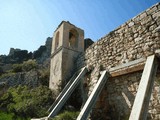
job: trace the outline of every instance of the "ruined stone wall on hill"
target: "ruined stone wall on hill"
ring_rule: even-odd
[[[100,75],[100,71],[105,69],[109,69],[118,65],[126,63],[142,58],[146,58],[151,55],[155,54],[156,50],[160,49],[160,3],[158,3],[155,5],[131,19],[116,29],[100,39],[96,42],[86,49],[85,53],[80,55],[77,61],[77,69],[82,68],[80,67],[87,66],[91,71],[91,73],[84,81],[87,86],[88,94],[90,94],[94,87]],[[136,72],[116,77],[110,78],[107,82],[100,96],[96,105],[92,111],[94,119],[99,115],[103,120],[116,119],[128,119],[137,91],[139,83],[142,73],[142,71],[138,71]],[[160,85],[159,83],[160,79],[159,72],[158,72],[151,97],[149,109],[148,119],[152,119],[156,120],[160,119],[160,109],[156,107],[160,105]],[[116,115],[112,114],[116,112]]]
[[[98,64],[103,66],[105,68],[110,68],[120,64],[135,60],[144,57],[146,57],[154,53],[156,49],[160,49],[160,3],[157,3],[157,4],[153,6],[137,16],[131,19],[116,29],[100,39],[89,47],[90,48],[86,49],[85,54],[80,57],[78,63],[77,61],[77,66],[78,68],[82,66],[84,64],[88,66],[94,66],[94,67]],[[85,62],[82,61],[85,59]]]
[[[148,56],[155,54],[156,50],[160,49],[160,3],[157,3],[157,4],[148,9],[135,17],[131,19],[119,27],[115,30],[111,32],[94,43],[86,49],[85,53],[80,54],[77,60],[77,69],[82,68],[80,67],[87,66],[89,70],[90,69],[93,70],[91,76],[92,80],[88,81],[88,85],[91,86],[89,90],[91,92],[96,82],[97,82],[100,71],[100,67],[102,71],[102,69],[109,69],[121,64],[127,63],[141,58],[145,58]],[[99,69],[98,71],[96,70]]]

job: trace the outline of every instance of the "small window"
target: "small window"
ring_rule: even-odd
[[[55,50],[58,49],[59,45],[59,30],[56,35],[55,42]]]

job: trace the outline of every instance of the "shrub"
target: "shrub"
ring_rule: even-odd
[[[76,119],[78,116],[79,112],[74,112],[66,111],[60,114],[56,117],[52,120],[76,120]]]
[[[7,92],[0,98],[0,107],[4,109],[4,108],[7,109],[8,112],[12,112],[16,115],[24,117],[42,117],[46,115],[47,113],[46,112],[50,105],[51,105],[52,101],[52,94],[48,87],[44,86],[40,86],[36,88],[32,89],[28,89],[30,88],[26,86],[19,86],[17,87],[13,87],[9,88]]]
[[[32,69],[38,68],[37,67],[37,65],[36,60],[31,60],[30,58],[30,60],[23,62],[22,66],[22,70],[26,72],[31,70]]]
[[[14,73],[18,72],[22,72],[22,64],[13,64],[12,67],[12,72],[16,72]]]
[[[39,70],[39,79],[42,85],[48,86],[49,85],[49,81],[50,71],[47,67],[46,69]]]
[[[8,114],[10,113],[7,113],[0,111],[0,120],[12,120],[14,116],[14,114],[12,113]]]
[[[30,120],[30,118],[24,118],[17,116],[13,113],[8,113],[1,111],[0,112],[0,120]]]
[[[5,73],[0,76],[0,79],[7,77],[9,77],[15,74],[16,73],[9,72],[7,73]]]
[[[36,60],[31,60],[31,59],[27,61],[25,61],[21,64],[13,64],[12,67],[12,72],[16,72],[14,73],[21,72],[27,72],[33,69],[36,69],[38,65],[37,66]]]

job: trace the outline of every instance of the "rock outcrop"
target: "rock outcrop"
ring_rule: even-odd
[[[37,50],[32,53],[33,52],[28,52],[27,50],[23,50],[19,49],[11,48],[9,54],[7,55],[0,55],[0,85],[2,90],[7,90],[10,86],[25,85],[32,87],[36,87],[41,84],[49,85],[46,83],[48,83],[47,80],[43,81],[42,80],[44,76],[46,78],[44,79],[49,79],[47,75],[49,75],[48,71],[46,70],[49,70],[50,60],[51,48],[52,42],[52,38],[48,37],[46,41],[45,45],[40,46]],[[20,68],[22,64],[23,65],[24,61],[26,61],[30,60],[33,59],[36,61],[37,67],[29,71],[23,71],[17,72],[13,71],[13,67],[16,63]],[[44,72],[40,72],[44,70],[45,69],[46,71]]]
[[[35,59],[40,63],[42,63],[50,57],[51,53],[51,52],[52,38],[50,37],[48,37],[46,41],[45,45],[40,46],[38,49],[39,50],[34,51],[33,54],[33,59]]]
[[[33,52],[28,52],[27,50],[23,50],[15,48],[10,48],[10,51],[8,55],[0,55],[0,75],[4,72],[8,71],[8,70],[12,69],[12,65],[15,64],[23,63],[23,61],[26,61],[30,59],[36,59],[36,60],[39,64],[43,64],[43,63],[48,66],[49,66],[50,58],[51,51],[52,39],[51,37],[48,37],[46,41],[45,45],[40,46],[37,50],[32,53]]]

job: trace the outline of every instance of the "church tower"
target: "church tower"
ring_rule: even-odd
[[[75,66],[75,61],[78,55],[82,52],[84,52],[84,32],[82,29],[78,28],[72,24],[68,22],[62,21],[56,30],[55,30],[52,43],[51,60],[50,75],[49,88],[54,91],[55,91],[57,95],[61,89],[66,83],[73,74],[76,71],[73,71]]]

